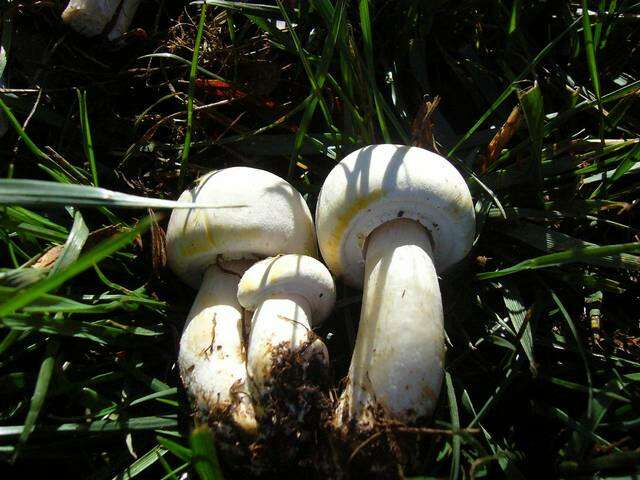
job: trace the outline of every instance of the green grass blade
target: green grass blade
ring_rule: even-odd
[[[593,385],[591,370],[589,366],[587,355],[575,325],[571,316],[558,296],[552,289],[549,289],[552,299],[559,309],[570,330],[583,363],[585,371],[585,374],[588,386],[587,419],[590,424],[591,416],[591,412],[593,393],[592,389]]]
[[[178,184],[180,189],[183,186],[188,165],[191,146],[191,141],[193,126],[193,103],[195,92],[195,85],[200,47],[204,30],[206,15],[207,3],[202,3],[200,18],[193,51],[193,55],[190,66],[189,82],[187,106],[187,123],[181,162],[179,180]]]
[[[174,441],[164,437],[158,436],[157,439],[160,444],[178,458],[186,462],[190,462],[193,455],[192,451],[188,448],[181,445]]]
[[[7,315],[29,304],[44,294],[49,292],[62,285],[70,279],[90,268],[95,264],[108,257],[122,248],[128,245],[139,235],[148,229],[151,224],[151,217],[146,217],[139,222],[137,226],[129,231],[119,234],[103,242],[82,256],[65,270],[59,272],[35,284],[13,298],[0,305],[0,317]]]
[[[138,57],[140,59],[155,58],[165,59],[169,59],[174,60],[187,66],[191,67],[192,61],[186,59],[177,55],[166,52],[161,52],[157,53],[149,54]],[[200,66],[196,66],[197,71],[211,78],[212,78],[229,83],[225,78],[210,71]]]
[[[476,279],[483,280],[502,277],[525,271],[551,267],[570,263],[581,262],[586,262],[593,260],[624,253],[640,252],[640,243],[628,243],[622,244],[603,246],[596,246],[578,247],[558,253],[543,256],[523,261],[511,267],[493,272],[488,272],[477,274]]]
[[[59,344],[55,341],[50,341],[47,346],[45,358],[41,364],[36,383],[23,429],[19,437],[13,458],[14,462],[20,454],[21,450],[34,430],[48,392],[56,361],[56,355]]]
[[[542,94],[540,88],[537,83],[532,87],[523,91],[518,91],[518,99],[522,108],[528,129],[531,142],[531,154],[527,170],[524,174],[530,179],[529,185],[537,194],[539,204],[543,202],[541,189],[543,180],[542,173],[542,153],[544,134],[544,123],[545,119]]]
[[[519,222],[515,225],[507,225],[502,231],[506,235],[529,245],[536,249],[541,250],[547,253],[552,253],[573,248],[580,248],[598,246],[598,245],[575,238],[553,229],[543,227],[533,223],[525,222]],[[622,253],[617,255],[600,257],[586,260],[585,263],[612,268],[640,271],[640,257],[636,255],[631,255],[626,253]]]
[[[387,127],[383,109],[381,96],[377,86],[375,75],[375,67],[373,49],[373,36],[369,0],[359,0],[359,7],[360,25],[367,69],[367,79],[373,96],[377,119],[385,143],[392,143],[390,134]]]
[[[452,378],[450,373],[445,371],[445,381],[447,393],[452,430],[460,430],[460,424],[458,404]],[[458,435],[454,435],[451,440],[452,442],[452,458],[449,478],[452,480],[457,480],[460,470],[461,448],[461,437]]]
[[[64,435],[91,434],[100,433],[111,433],[133,431],[143,431],[176,428],[178,424],[176,415],[165,415],[163,416],[158,416],[138,417],[130,419],[114,420],[95,420],[88,423],[65,423],[54,427],[48,426],[41,426],[33,433],[33,437],[40,434],[47,435],[55,434]],[[23,430],[23,426],[19,425],[9,425],[7,426],[0,426],[0,438],[5,437],[12,437],[19,436]]]
[[[89,236],[89,231],[79,210],[74,211],[74,222],[71,230],[63,248],[59,256],[56,260],[49,273],[49,275],[54,275],[59,271],[67,268],[77,260]]]
[[[588,6],[588,0],[583,0],[582,4],[583,8],[583,14],[582,19],[585,50],[587,61],[587,65],[596,97],[600,102],[601,94],[600,82],[597,65],[595,47]]]
[[[89,120],[88,113],[86,95],[86,91],[82,92],[78,89],[76,91],[78,99],[81,129],[83,137],[83,144],[86,158],[89,164],[93,182],[93,185],[97,187],[99,186],[97,169]]]
[[[225,8],[243,14],[263,15],[268,17],[273,15],[279,13],[279,7],[265,4],[220,0],[206,0],[206,4]],[[204,2],[198,1],[197,2],[193,2],[193,4],[201,4]]]
[[[197,426],[191,433],[190,438],[190,444],[193,452],[192,461],[193,467],[201,480],[223,480],[223,476],[220,467],[213,439],[213,434],[209,427],[205,425]]]
[[[113,477],[113,480],[129,480],[139,475],[158,461],[167,453],[167,449],[159,445],[156,445],[150,450],[135,461],[117,476]]]
[[[4,101],[3,102],[2,97],[0,94],[0,107],[9,123],[14,129],[27,147],[35,157],[45,162],[59,174],[63,176],[68,182],[68,177],[59,171],[56,163],[52,160],[50,156],[40,149],[30,138]]]
[[[523,300],[517,287],[510,282],[506,282],[503,286],[503,300],[507,310],[510,319],[519,338],[523,350],[529,362],[529,368],[534,375],[537,369],[533,351],[533,337],[529,320],[529,313],[524,305]]]
[[[323,88],[327,77],[327,73],[332,60],[336,43],[342,22],[342,15],[344,14],[345,0],[339,0],[339,3],[334,11],[334,16],[331,30],[325,42],[322,53],[320,65],[318,66],[316,74],[316,86],[318,90]],[[294,140],[294,148],[291,157],[288,174],[288,178],[292,178],[295,164],[307,134],[308,128],[320,99],[314,94],[309,101],[304,113]]]
[[[67,184],[37,180],[15,179],[0,179],[0,205],[25,205],[47,207],[55,205],[62,206],[79,206],[94,207],[105,206],[123,208],[147,209],[148,208],[165,209],[216,208],[233,208],[240,207],[240,205],[233,205],[221,206],[183,202],[142,197],[108,190],[101,188],[83,185]]]

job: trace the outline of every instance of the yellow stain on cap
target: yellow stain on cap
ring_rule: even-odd
[[[340,247],[342,243],[344,234],[353,220],[361,211],[365,209],[371,204],[381,199],[386,193],[383,189],[373,191],[367,195],[359,198],[349,205],[344,212],[338,214],[334,229],[323,245],[323,255],[327,263],[331,265],[339,271],[341,271],[340,258]]]

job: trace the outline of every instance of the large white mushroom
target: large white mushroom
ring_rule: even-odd
[[[256,263],[244,273],[238,287],[238,300],[243,307],[254,312],[251,324],[247,352],[248,374],[255,388],[258,403],[267,403],[274,390],[282,387],[277,370],[293,367],[325,370],[328,365],[328,353],[325,345],[313,332],[312,327],[319,325],[330,313],[335,303],[335,287],[330,272],[321,262],[309,256],[291,254],[269,258]],[[303,371],[301,382],[305,380]]]
[[[200,421],[209,421],[222,435],[222,442],[234,441],[238,434],[252,436],[256,431],[256,423],[247,376],[243,329],[243,311],[237,300],[237,287],[243,271],[258,259],[281,253],[316,254],[316,244],[311,214],[301,194],[284,180],[266,171],[244,167],[235,167],[214,172],[198,180],[194,187],[184,192],[178,200],[217,206],[211,209],[173,210],[167,230],[167,250],[169,266],[186,283],[199,290],[181,336],[178,363],[185,388],[197,407]]]
[[[448,161],[436,154],[416,147],[389,145],[377,145],[363,148],[348,155],[331,171],[321,189],[316,212],[317,234],[322,255],[332,272],[353,287],[364,288],[360,323],[347,381],[336,411],[334,423],[339,432],[358,438],[360,433],[368,434],[386,422],[412,425],[428,419],[438,399],[443,374],[444,342],[442,303],[437,274],[465,257],[471,247],[475,231],[475,217],[471,195],[463,178]]]
[[[107,36],[109,40],[114,40],[119,38],[127,32],[141,0],[71,0],[62,14],[62,20],[78,32],[86,36],[91,37],[103,34]]]

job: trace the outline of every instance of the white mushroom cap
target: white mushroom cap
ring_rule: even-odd
[[[256,259],[283,253],[297,253],[316,256],[316,243],[312,217],[305,201],[299,192],[287,182],[274,174],[262,170],[245,167],[234,167],[213,172],[199,179],[194,187],[186,191],[180,196],[179,201],[194,202],[217,206],[219,208],[193,209],[177,209],[172,212],[166,233],[168,261],[170,268],[186,283],[197,289],[200,284],[204,270],[220,258],[225,260]]]
[[[255,310],[264,300],[282,295],[298,295],[306,299],[311,309],[312,325],[317,325],[327,318],[332,310],[336,300],[335,286],[330,272],[322,263],[314,258],[303,255],[283,255],[269,258],[256,263],[245,272],[238,286],[238,300],[241,305],[248,310]]]
[[[333,273],[343,278],[346,283],[356,287],[362,287],[364,274],[364,248],[367,237],[375,228],[386,222],[400,217],[412,219],[423,225],[430,233],[437,269],[442,271],[464,258],[471,248],[475,230],[475,217],[473,203],[468,187],[459,172],[443,157],[421,148],[386,144],[364,147],[348,155],[330,172],[321,189],[316,210],[316,224],[318,239],[322,256]]]

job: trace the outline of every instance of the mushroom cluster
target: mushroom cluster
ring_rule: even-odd
[[[180,342],[178,362],[183,383],[196,408],[196,418],[213,426],[218,435],[219,445],[230,458],[250,456],[252,447],[260,432],[261,416],[270,409],[264,403],[264,390],[279,384],[275,367],[284,362],[293,363],[303,369],[312,364],[315,370],[327,369],[328,361],[325,345],[311,334],[309,320],[313,315],[319,321],[331,310],[335,296],[331,275],[321,263],[311,257],[316,255],[316,241],[311,214],[302,196],[286,181],[266,171],[243,167],[235,167],[214,172],[198,180],[195,185],[181,195],[180,200],[206,205],[214,208],[174,210],[169,221],[166,238],[169,267],[187,284],[199,290],[184,327]],[[304,375],[292,387],[303,389],[313,384],[314,376]],[[243,306],[255,311],[249,333],[244,324],[245,313]],[[254,264],[258,259],[281,254],[286,255]],[[238,301],[238,286],[242,277],[243,293]],[[317,352],[310,358],[306,352]]]
[[[475,233],[475,215],[471,195],[463,178],[447,160],[421,148],[392,145],[379,145],[362,148],[345,157],[328,175],[319,194],[315,216],[316,228],[302,196],[284,180],[261,170],[237,167],[215,172],[199,180],[180,200],[207,204],[209,208],[173,211],[167,232],[169,266],[188,284],[200,288],[182,335],[178,362],[185,387],[198,409],[198,419],[214,425],[227,456],[246,454],[266,427],[296,433],[289,450],[306,435],[329,437],[343,445],[348,458],[372,438],[381,438],[377,445],[387,456],[373,453],[365,463],[368,474],[388,475],[383,463],[406,461],[397,454],[398,444],[386,445],[378,433],[394,427],[423,426],[434,412],[441,387],[445,349],[442,300],[437,275],[468,255]],[[329,315],[335,303],[335,288],[331,273],[351,286],[364,289],[358,333],[345,386],[332,412],[322,385],[326,386],[330,357],[325,345],[312,330]],[[316,231],[322,256],[329,269],[316,259]]]

